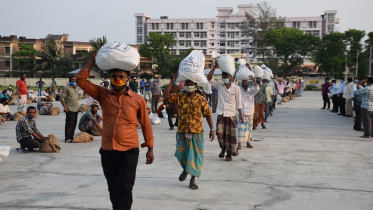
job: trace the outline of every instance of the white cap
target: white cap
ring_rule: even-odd
[[[13,89],[11,87],[8,88]]]
[[[265,69],[263,68],[266,68],[266,66],[267,65],[263,64],[262,63],[261,68]]]
[[[30,92],[33,92],[33,90],[30,90]]]
[[[132,78],[135,79],[137,79],[137,77]]]

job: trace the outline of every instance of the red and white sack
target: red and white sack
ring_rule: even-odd
[[[204,76],[205,61],[205,57],[201,50],[194,50],[180,63],[179,68],[179,75],[177,79],[176,78],[176,82],[187,81],[185,80],[190,80],[196,83],[202,84],[206,84],[208,81],[205,75]]]
[[[96,63],[98,67],[102,70],[118,69],[125,70],[131,70],[138,66],[140,62],[140,56],[137,50],[130,46],[119,42],[111,41],[106,44],[100,48],[96,56]]]

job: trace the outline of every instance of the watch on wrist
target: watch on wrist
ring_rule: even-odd
[[[210,131],[215,131],[215,129],[210,129]]]

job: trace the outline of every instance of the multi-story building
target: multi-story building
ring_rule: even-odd
[[[214,50],[223,54],[236,54],[236,56],[245,56],[250,59],[254,59],[254,51],[246,50],[248,54],[243,54],[243,49],[249,49],[252,44],[250,37],[245,37],[240,28],[241,22],[246,19],[245,13],[252,14],[254,7],[252,4],[238,4],[238,13],[233,13],[233,7],[217,7],[218,13],[216,18],[192,19],[169,19],[167,16],[163,16],[159,19],[151,19],[146,13],[135,13],[136,39],[136,44],[141,44],[146,42],[146,36],[151,32],[163,34],[168,33],[174,36],[177,41],[172,51],[177,54],[192,47],[196,49],[203,50],[205,54],[210,55]],[[290,17],[286,18],[285,23],[286,27],[298,28],[306,33],[310,33],[321,38],[324,34],[339,31],[334,25],[339,24],[339,18],[336,18],[337,10],[327,10],[323,15],[314,17]]]

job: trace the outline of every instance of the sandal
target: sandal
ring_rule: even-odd
[[[364,136],[360,136],[360,138],[371,138],[371,136],[367,136],[363,135]]]
[[[195,182],[190,182],[189,187],[189,188],[194,190],[198,189],[198,187]]]
[[[184,170],[179,177],[179,180],[180,182],[185,181],[186,177],[187,178],[188,175]]]
[[[219,158],[224,158],[225,151],[224,153],[223,151],[219,154]]]
[[[241,143],[239,143],[237,149],[237,150],[241,150]]]
[[[261,127],[262,125],[262,129],[266,129],[266,127],[262,122]]]
[[[230,156],[226,156],[225,161],[232,161],[232,157]]]

